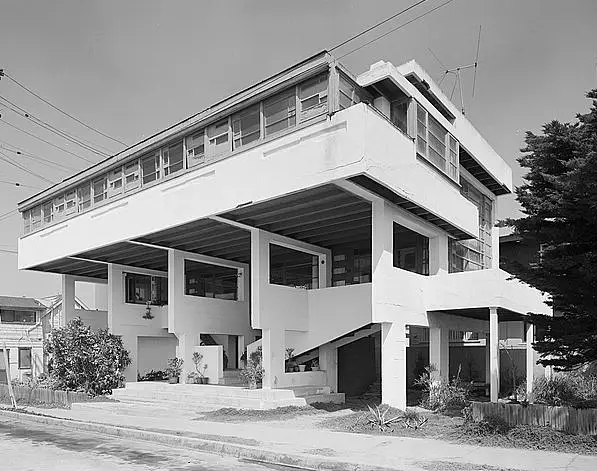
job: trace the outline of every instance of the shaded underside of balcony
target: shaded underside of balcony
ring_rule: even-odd
[[[454,309],[440,310],[432,311],[473,319],[487,321],[490,319],[489,307],[476,307],[474,308],[468,308]],[[525,320],[527,316],[525,314],[516,312],[505,308],[497,307],[498,316],[500,321],[521,321]]]

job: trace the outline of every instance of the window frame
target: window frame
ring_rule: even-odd
[[[205,163],[206,162],[207,154],[206,156],[207,145],[206,128],[202,128],[187,136],[185,136],[186,150],[187,168],[191,168]],[[195,149],[201,148],[202,146],[202,153],[195,153]],[[194,139],[197,138],[197,145],[194,145]],[[202,144],[199,144],[199,135],[201,138]]]
[[[298,110],[297,114],[299,118],[297,122],[302,123],[308,121],[328,112],[328,106],[329,99],[328,95],[329,73],[325,72],[309,79],[301,83],[297,84],[297,102]],[[318,86],[324,84],[322,90],[303,97],[301,95],[303,88],[307,88],[311,85]],[[310,106],[304,107],[304,103],[318,96],[318,103]]]
[[[264,130],[263,139],[272,136],[297,126],[298,122],[298,116],[297,111],[298,107],[297,86],[285,90],[262,101],[263,105],[263,120],[262,125]],[[270,107],[286,100],[288,104],[293,103],[293,106],[287,106],[285,116],[267,124],[267,116],[268,108],[271,109]],[[268,132],[268,127],[270,130],[273,126],[286,121],[286,125],[283,128]]]
[[[185,151],[184,150],[184,140],[178,140],[173,143],[165,146],[160,149],[160,162],[163,178],[167,178],[172,175],[184,170]],[[171,156],[172,154],[171,149],[178,147],[180,145],[180,159],[173,162],[171,160]],[[180,165],[180,167],[173,170],[171,169],[177,166]]]
[[[460,183],[459,160],[459,142],[447,128],[424,107],[420,103],[415,100],[416,106],[416,130],[415,134],[416,144],[416,153],[456,183]],[[432,139],[436,140],[444,146],[442,159],[444,163],[443,168],[430,155],[430,149],[437,154],[440,155],[438,151],[431,144]],[[436,125],[445,132],[443,140],[439,139],[431,129],[430,118],[434,126]],[[456,145],[456,152],[453,156],[451,145],[453,141]]]
[[[123,165],[123,185],[125,194],[130,191],[134,190],[141,187],[141,172],[140,159],[137,158],[130,162]],[[127,181],[129,176],[132,176],[133,178],[132,182]],[[134,171],[127,173],[129,169],[133,169],[134,166]]]
[[[134,305],[147,305],[148,301],[153,306],[163,306],[168,305],[168,278],[164,275],[157,275],[144,273],[140,273],[135,271],[123,271],[124,293],[124,303]],[[147,278],[146,288],[148,293],[148,300],[136,300],[136,294],[134,295],[135,299],[131,300],[129,297],[130,292],[129,287],[129,277],[138,278]],[[158,292],[158,283],[165,286],[160,286],[159,293]],[[134,288],[136,292],[137,287],[135,284]]]
[[[197,298],[216,299],[222,301],[241,301],[241,287],[239,281],[241,278],[241,268],[213,263],[187,258],[185,258],[183,263],[184,279],[183,295]],[[203,282],[203,294],[190,293],[190,285],[195,284],[200,285],[200,282],[190,283],[187,273],[189,271],[187,268],[187,264],[192,264],[205,265],[217,267],[223,270],[230,270],[231,273],[223,278],[229,278],[234,277],[236,285],[232,299],[224,297],[217,297],[223,293],[216,293],[216,278],[217,274],[213,273],[206,273],[204,277],[199,279]],[[211,296],[208,296],[206,280],[211,278],[211,288],[212,286]],[[221,275],[218,279],[222,279]]]
[[[261,129],[262,125],[261,106],[261,101],[245,108],[231,116],[230,120],[230,124],[232,132],[232,151],[236,150],[251,144],[262,139]],[[256,116],[257,118],[256,129],[250,132],[244,133],[243,125],[243,121],[250,116]],[[238,124],[238,129],[235,128]]]
[[[32,349],[31,347],[19,347],[18,350],[18,369],[21,370],[27,370],[32,369],[33,366]],[[23,366],[22,362],[22,358],[21,356],[23,352],[28,352],[29,358],[29,362],[28,366]]]
[[[108,172],[107,177],[107,198],[111,199],[120,195],[124,193],[124,168],[125,167],[121,166]],[[118,183],[118,187],[116,189],[114,185]]]
[[[92,207],[100,204],[108,199],[108,174],[104,174],[92,180]],[[101,185],[100,191],[98,191],[97,184]]]
[[[77,212],[81,213],[91,208],[92,208],[92,181],[88,181],[81,185],[77,189],[77,198],[78,202],[77,207]],[[86,189],[88,198],[86,200],[84,193]]]

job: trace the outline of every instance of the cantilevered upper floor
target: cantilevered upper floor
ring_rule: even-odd
[[[356,78],[325,51],[220,102],[26,200],[18,205],[24,220],[24,234],[19,241],[19,268],[64,273],[65,261],[86,252],[188,224],[199,219],[219,216],[247,207],[336,182],[348,181],[376,194],[442,230],[454,241],[471,240],[475,242],[459,248],[460,262],[481,265],[492,258],[491,243],[495,197],[512,191],[511,170],[414,61],[397,68],[381,61]],[[99,269],[73,274],[104,277],[104,269]]]

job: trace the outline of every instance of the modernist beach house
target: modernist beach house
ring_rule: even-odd
[[[500,333],[532,339],[533,326],[525,322],[526,312],[550,312],[540,293],[509,278],[499,267],[499,235],[494,225],[499,197],[512,192],[511,169],[415,61],[397,67],[382,60],[355,77],[325,51],[230,97],[148,139],[20,203],[25,232],[19,241],[19,268],[62,274],[65,305],[72,302],[76,280],[108,285],[108,329],[122,337],[133,358],[126,380],[174,355],[184,359],[185,374],[192,366],[192,354],[206,341],[226,351],[231,369],[239,367],[244,350],[261,345],[264,369],[263,390],[309,386],[328,386],[333,392],[355,393],[381,381],[382,402],[405,408],[407,383],[415,362],[409,355],[416,337],[425,336],[425,363],[436,365],[440,378],[455,374],[451,343],[481,338],[473,374],[490,384],[492,401],[498,398]],[[297,363],[311,364],[317,358],[320,370],[286,372],[285,350],[292,347]],[[221,361],[210,363],[212,383],[223,377]],[[527,341],[527,376],[532,376],[535,357]]]

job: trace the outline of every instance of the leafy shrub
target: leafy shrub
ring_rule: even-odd
[[[184,360],[180,358],[174,358],[168,359],[168,365],[166,369],[166,373],[169,378],[175,378],[179,377],[182,371],[182,367]]]
[[[252,352],[247,363],[246,367],[240,371],[240,375],[243,380],[247,383],[250,388],[256,387],[256,383],[262,379],[264,371],[265,371],[262,366],[262,347],[258,347],[255,351]]]
[[[571,373],[563,373],[555,375],[549,379],[541,377],[536,379],[533,384],[531,398],[533,402],[540,403],[552,406],[565,406],[581,408],[594,407],[597,405],[597,376],[591,373],[573,372]]]
[[[87,392],[92,395],[111,394],[113,388],[118,387],[124,380],[123,371],[131,362],[128,351],[124,347],[121,338],[110,333],[105,329],[93,332],[89,326],[85,326],[80,318],[75,318],[64,327],[55,329],[45,343],[45,350],[50,356],[48,365],[51,380],[56,388],[61,389]]]
[[[168,376],[165,371],[157,370],[158,371],[152,370],[151,371],[142,376],[138,376],[138,381],[163,381],[168,379]]]
[[[372,407],[368,405],[369,413],[367,416],[367,419],[372,428],[377,428],[381,433],[392,426],[392,424],[402,419],[402,414],[398,411],[392,411],[392,407],[388,406],[384,409],[382,405],[378,406]]]
[[[456,377],[449,381],[434,378],[436,369],[432,364],[425,369],[423,374],[416,380],[416,384],[422,387],[424,392],[421,402],[421,406],[434,411],[444,411],[450,409],[461,409],[466,406],[470,392],[470,384],[467,384],[460,380],[460,368]]]
[[[507,435],[511,428],[504,418],[498,415],[488,415],[479,422],[479,427],[484,435],[493,435],[497,434],[502,435]]]

